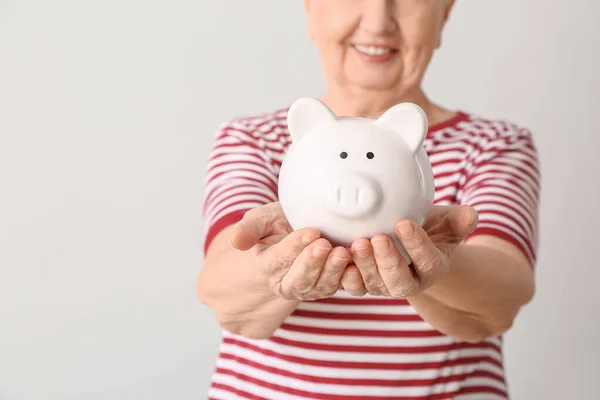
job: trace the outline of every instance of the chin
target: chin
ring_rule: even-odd
[[[379,90],[381,91],[393,89],[398,86],[398,81],[395,79],[386,79],[381,76],[365,76],[361,77],[358,77],[352,80],[355,84],[363,88],[370,90]]]

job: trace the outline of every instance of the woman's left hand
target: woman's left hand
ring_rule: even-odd
[[[478,220],[477,213],[471,206],[434,206],[428,218],[422,227],[410,220],[399,221],[395,228],[396,234],[413,262],[409,267],[389,236],[377,235],[370,239],[362,238],[355,241],[351,247],[354,265],[348,266],[341,280],[342,287],[351,295],[360,296],[367,294],[400,298],[416,295],[438,281],[448,273],[453,252],[469,233],[475,229]]]

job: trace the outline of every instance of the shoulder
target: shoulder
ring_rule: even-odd
[[[431,132],[432,138],[454,137],[466,141],[482,146],[494,144],[499,145],[505,144],[506,146],[519,142],[533,145],[534,137],[532,131],[527,127],[514,121],[500,117],[486,117],[474,113],[463,111],[459,111],[457,115],[451,120],[432,127]]]
[[[220,123],[216,135],[217,139],[227,137],[247,143],[262,143],[266,141],[281,141],[286,139],[289,134],[287,130],[287,114],[288,108],[281,107],[268,112],[250,114],[235,116],[227,120]]]

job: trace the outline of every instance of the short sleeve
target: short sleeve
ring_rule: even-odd
[[[203,209],[204,231],[204,254],[215,236],[224,228],[239,221],[248,210],[252,209],[277,200],[277,180],[265,151],[260,145],[260,141],[240,123],[228,122],[221,125],[215,137],[209,156],[205,174],[205,189]]]
[[[475,155],[467,170],[465,183],[462,189],[461,203],[470,205],[477,210],[479,217],[478,227],[466,239],[479,234],[495,235],[508,241],[520,248],[534,267],[537,258],[538,242],[538,217],[540,193],[540,168],[538,154],[531,132],[523,128],[512,126],[508,126],[492,139],[486,139],[475,151]]]

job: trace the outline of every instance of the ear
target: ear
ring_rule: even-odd
[[[324,103],[317,99],[309,97],[304,97],[295,101],[290,107],[288,111],[287,118],[288,129],[291,137],[294,142],[299,140],[309,131],[318,125],[336,120],[336,116]]]
[[[374,122],[378,125],[398,135],[406,142],[413,153],[414,153],[422,146],[428,131],[428,122],[426,114],[421,107],[413,103],[401,103],[389,109]]]

